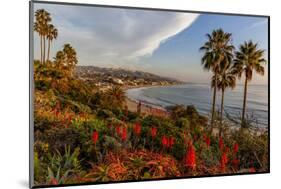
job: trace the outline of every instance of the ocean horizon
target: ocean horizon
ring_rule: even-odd
[[[197,83],[184,83],[186,84],[167,86],[152,86],[136,88],[126,90],[126,96],[132,100],[136,101],[140,101],[145,104],[155,107],[160,108],[166,108],[167,106],[180,105],[194,105],[200,114],[207,116],[210,116],[211,112],[213,92],[209,84]],[[268,85],[248,85],[247,99],[246,110],[246,115],[253,120],[255,126],[259,127],[268,128]],[[243,95],[244,85],[237,85],[234,90],[226,89],[224,97],[224,118],[226,115],[226,113],[236,120],[241,117],[242,111],[243,99]],[[221,93],[222,92],[218,91],[216,101],[216,111],[220,110],[221,97]]]

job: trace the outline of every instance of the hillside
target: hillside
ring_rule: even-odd
[[[156,75],[151,73],[139,71],[132,71],[119,68],[115,69],[116,68],[104,68],[92,66],[77,66],[75,70],[75,74],[79,79],[93,83],[97,86],[108,86],[116,84],[126,86],[150,85],[164,85],[179,84],[184,82],[171,78]]]

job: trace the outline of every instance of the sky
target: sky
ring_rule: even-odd
[[[64,43],[69,43],[76,49],[78,56],[78,65],[89,65],[103,67],[123,68],[131,70],[139,70],[177,79],[187,82],[200,83],[210,83],[211,73],[204,70],[201,64],[202,53],[199,49],[207,39],[205,35],[215,29],[221,28],[226,32],[232,33],[232,43],[237,49],[241,43],[247,40],[252,40],[258,43],[260,48],[265,50],[265,57],[267,60],[268,46],[268,35],[267,18],[263,17],[236,16],[200,13],[202,14],[176,12],[114,8],[110,8],[86,6],[78,6],[35,3],[34,10],[43,8],[51,14],[52,19],[52,23],[58,30],[58,38],[52,43],[50,56],[54,57],[56,52],[62,49]],[[38,34],[34,34],[34,53],[35,59],[40,59],[40,42]],[[267,84],[267,64],[265,76],[259,76],[255,74],[250,84]]]

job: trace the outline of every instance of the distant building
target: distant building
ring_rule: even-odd
[[[113,82],[116,84],[123,85],[124,83],[121,79],[115,78],[113,78]]]
[[[153,82],[150,84],[154,85],[158,85],[158,83],[157,82]]]

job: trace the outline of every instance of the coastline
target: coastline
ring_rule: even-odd
[[[164,116],[164,117],[168,116],[168,112],[167,111],[164,107],[153,105],[150,104],[143,101],[141,101],[141,114],[149,115]],[[179,85],[183,85],[183,83],[179,83],[181,84],[176,84],[158,85],[148,85],[130,86],[122,87],[123,90],[126,91],[130,89],[138,89],[145,88],[162,87],[166,87]],[[126,104],[128,108],[128,110],[133,112],[137,112],[137,107],[139,102],[135,99],[133,99],[129,97],[126,94]]]
[[[146,101],[141,101],[142,106],[141,107],[141,114],[148,115],[152,115],[168,117],[169,115],[168,111],[164,108],[165,107],[150,104],[145,102]],[[167,87],[172,86],[185,85],[181,83],[181,84],[160,85],[147,85],[135,86],[131,86],[123,87],[124,91],[126,91],[130,89],[152,88],[155,87]],[[128,108],[128,110],[133,112],[137,112],[138,101],[129,97],[126,94],[126,104]],[[259,127],[261,128],[256,127],[252,127],[251,129],[250,127],[250,133],[255,133],[259,135],[260,134],[265,132],[269,128]],[[224,119],[225,122],[228,123],[228,130],[229,128],[231,132],[232,131],[240,129],[240,126],[233,123],[230,120]],[[214,134],[218,134],[219,130],[219,128],[214,128]],[[205,115],[200,114],[200,115],[204,116],[208,117]]]

